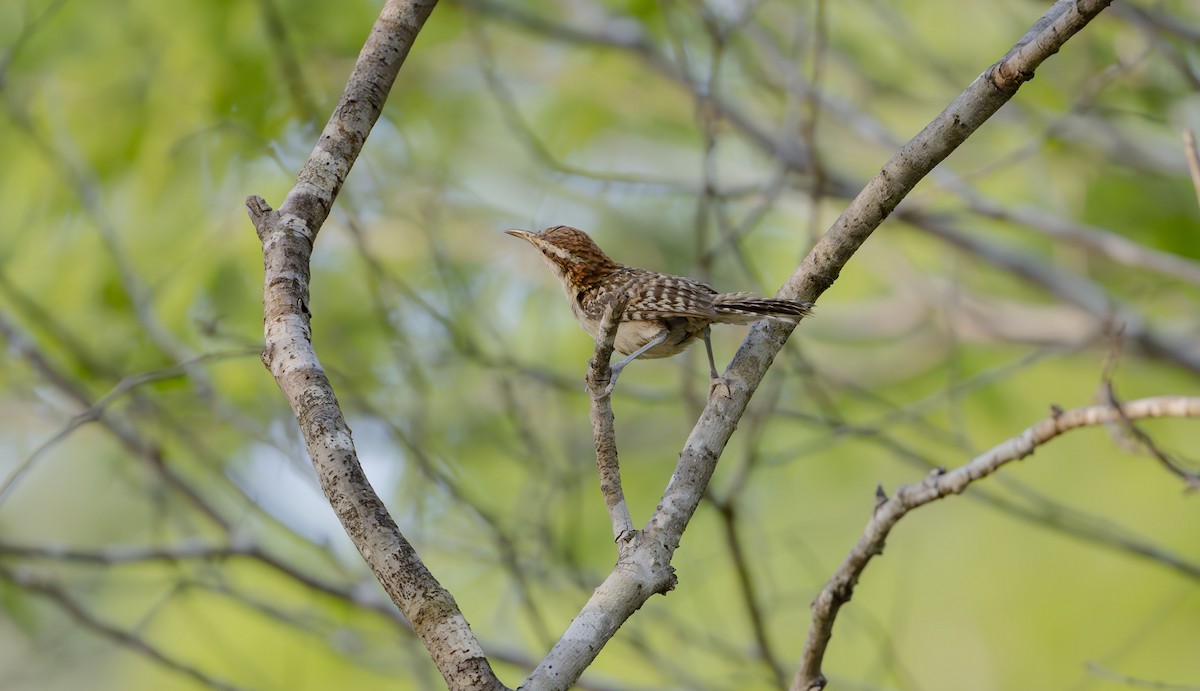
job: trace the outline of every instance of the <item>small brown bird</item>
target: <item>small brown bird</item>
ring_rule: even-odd
[[[619,323],[614,350],[627,357],[611,367],[612,374],[607,393],[611,391],[621,370],[635,358],[662,358],[679,354],[700,337],[705,343],[714,387],[721,381],[716,369],[710,339],[710,325],[716,323],[749,324],[767,317],[795,322],[811,313],[812,303],[761,297],[748,293],[720,293],[700,281],[622,265],[607,256],[585,232],[568,226],[554,226],[537,233],[521,230],[506,230],[507,234],[524,239],[539,250],[543,259],[560,281],[573,313],[585,331],[595,338],[606,304],[616,293],[625,292],[630,298]]]

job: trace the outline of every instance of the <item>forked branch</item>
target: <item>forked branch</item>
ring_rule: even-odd
[[[709,398],[682,451],[676,469],[646,529],[637,538],[556,645],[521,688],[567,688],[591,662],[624,621],[650,597],[675,585],[670,561],[705,492],[720,457],[758,385],[795,326],[778,322],[759,322],[747,338],[725,373],[731,396]],[[982,74],[918,135],[902,147],[861,191],[779,291],[776,297],[813,302],[834,283],[844,265],[916,184],[1014,95],[1022,83],[1032,78],[1036,68],[1110,4],[1111,0],[1058,0],[1003,58]]]

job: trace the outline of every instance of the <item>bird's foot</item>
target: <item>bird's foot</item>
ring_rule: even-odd
[[[610,376],[609,381],[602,393],[602,396],[610,396],[614,389],[619,375],[624,366],[615,366],[610,368]]]
[[[602,398],[611,396],[619,375],[624,366],[614,366],[610,368],[609,381],[599,393],[598,397]],[[592,394],[595,390],[595,384],[590,375],[585,378],[585,382],[584,393]]]

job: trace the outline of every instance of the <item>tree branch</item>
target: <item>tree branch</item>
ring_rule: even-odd
[[[812,604],[813,619],[797,673],[791,687],[792,691],[819,691],[827,681],[819,669],[832,634],[833,623],[841,606],[850,600],[860,575],[873,557],[880,554],[891,530],[909,511],[952,494],[960,494],[973,482],[992,474],[1005,464],[1028,457],[1040,446],[1069,430],[1136,419],[1169,417],[1190,418],[1200,417],[1200,397],[1168,397],[1164,396],[1135,400],[1118,407],[1102,405],[1079,408],[1068,411],[1055,410],[1051,416],[950,472],[939,469],[932,471],[921,484],[900,487],[892,497],[876,505],[873,516],[856,544]]]
[[[279,211],[273,211],[261,197],[250,196],[246,203],[264,250],[264,363],[272,373],[296,415],[323,490],[352,541],[392,599],[412,625],[451,689],[503,689],[492,671],[482,649],[450,593],[437,582],[400,531],[362,471],[348,427],[333,390],[311,344],[309,301],[310,261],[314,240],[381,110],[403,62],[435,1],[388,0],[364,45],[338,105]]]

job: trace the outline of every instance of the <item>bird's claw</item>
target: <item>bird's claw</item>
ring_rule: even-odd
[[[732,397],[730,389],[724,378],[720,377],[711,378],[710,385],[710,397],[716,396],[722,398],[728,399]]]
[[[601,394],[602,397],[610,396],[614,389],[619,375],[623,368],[617,367],[610,367],[610,374],[609,381]]]
[[[613,391],[619,374],[622,368],[618,368],[610,367],[610,373],[609,380],[606,386],[602,389],[598,395],[599,398],[609,397]],[[585,380],[584,392],[590,394],[594,391],[590,375]]]

